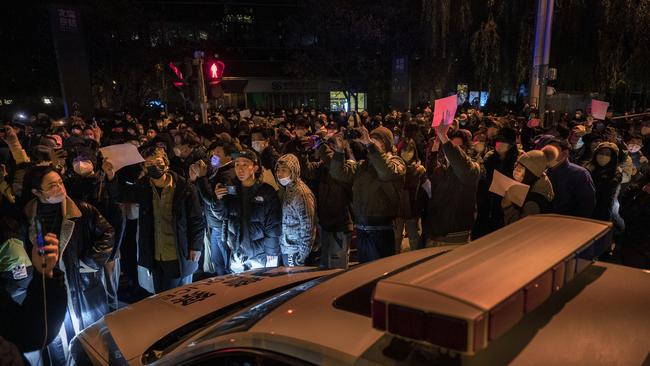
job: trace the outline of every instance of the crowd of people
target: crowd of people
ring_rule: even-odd
[[[231,274],[262,267],[315,265],[327,268],[347,268],[352,261],[362,263],[429,246],[467,243],[531,214],[552,213],[611,221],[615,227],[616,246],[606,255],[612,260],[643,268],[650,268],[650,177],[647,157],[650,151],[650,117],[595,120],[580,109],[551,126],[540,127],[533,107],[493,116],[471,108],[461,108],[452,123],[432,127],[432,111],[428,108],[373,116],[368,113],[323,113],[306,107],[270,112],[229,109],[210,113],[208,124],[198,120],[198,116],[171,113],[141,120],[127,113],[105,120],[74,118],[54,121],[42,114],[27,122],[3,122],[0,129],[0,302],[4,310],[0,322],[0,355],[38,350],[49,344],[46,356],[51,364],[65,363],[66,345],[75,334],[121,305],[123,289],[137,290],[147,277],[152,281],[149,290],[158,293],[208,276]],[[144,163],[121,167],[101,153],[101,147],[130,143],[139,150]],[[489,190],[496,173],[531,187],[521,205],[510,190],[502,197]],[[18,331],[21,316],[48,326],[30,326],[31,339]],[[47,288],[47,322],[34,308]]]

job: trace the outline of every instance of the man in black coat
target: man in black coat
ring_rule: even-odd
[[[145,175],[133,185],[120,187],[114,179],[115,172],[109,160],[105,161],[103,167],[108,181],[109,190],[117,190],[124,202],[139,203],[139,235],[138,240],[139,254],[138,263],[151,272],[156,293],[191,283],[192,275],[197,269],[204,243],[205,222],[196,189],[183,178],[169,169],[169,161],[163,149],[156,147],[152,147],[143,151]]]
[[[221,235],[223,227],[223,221],[217,217],[214,205],[215,200],[214,191],[217,184],[225,186],[235,186],[237,179],[234,168],[235,164],[231,155],[237,151],[235,145],[231,143],[222,141],[217,141],[208,148],[210,158],[210,162],[209,166],[202,161],[197,162],[190,167],[190,182],[194,182],[203,206],[204,213],[208,227],[208,233],[210,240],[210,260],[214,268],[214,272],[218,275],[224,275],[229,273],[228,261],[230,254],[228,248],[221,239]]]
[[[221,184],[217,184],[214,191],[216,198],[214,206],[217,217],[223,221],[223,230],[221,239],[230,251],[230,271],[237,273],[255,268],[276,266],[280,250],[279,238],[281,233],[282,218],[281,213],[281,206],[278,196],[273,187],[261,181],[258,175],[260,163],[256,153],[250,150],[245,150],[235,154],[235,171],[238,178],[235,187],[235,191],[231,191]]]

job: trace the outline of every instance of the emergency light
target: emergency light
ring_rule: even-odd
[[[593,262],[612,242],[612,223],[555,215],[528,216],[500,230],[394,276],[377,282],[372,302],[372,320],[374,328],[398,336],[471,355],[484,348],[492,341],[510,329],[527,313],[531,312]]]

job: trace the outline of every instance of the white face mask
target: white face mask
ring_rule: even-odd
[[[577,150],[583,147],[584,146],[584,142],[581,136],[578,141],[576,143],[574,147],[575,150]]]
[[[525,172],[526,172],[525,168],[517,166],[514,170],[513,173],[513,179],[519,182],[523,182],[523,181],[525,177]]]
[[[606,155],[599,154],[598,156],[597,154],[596,160],[597,164],[601,166],[602,167],[606,166],[611,160],[611,157]]]
[[[175,147],[174,146],[173,151],[175,155],[175,156],[180,157],[181,157],[181,153],[182,153],[181,149],[179,147]]]
[[[259,153],[262,153],[266,147],[267,146],[265,141],[253,141],[252,144],[252,148]]]
[[[285,177],[287,178],[280,178],[278,179],[279,183],[283,186],[285,186],[289,185],[292,181],[290,177]]]
[[[640,151],[641,147],[640,145],[635,144],[631,144],[627,146],[630,153],[636,153]]]
[[[92,162],[88,161],[82,161],[74,161],[73,164],[73,169],[75,173],[81,176],[88,176],[92,174],[94,169]]]
[[[52,195],[48,195],[43,192],[43,195],[39,198],[42,203],[55,204],[62,203],[66,196],[66,194],[64,190],[59,190],[56,194]]]

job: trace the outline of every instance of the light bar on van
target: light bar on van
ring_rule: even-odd
[[[373,297],[372,312],[373,327],[391,334],[472,355],[511,328],[527,313],[532,311],[595,260],[612,243],[612,223],[554,215],[537,215],[527,217],[489,235],[377,283]]]

